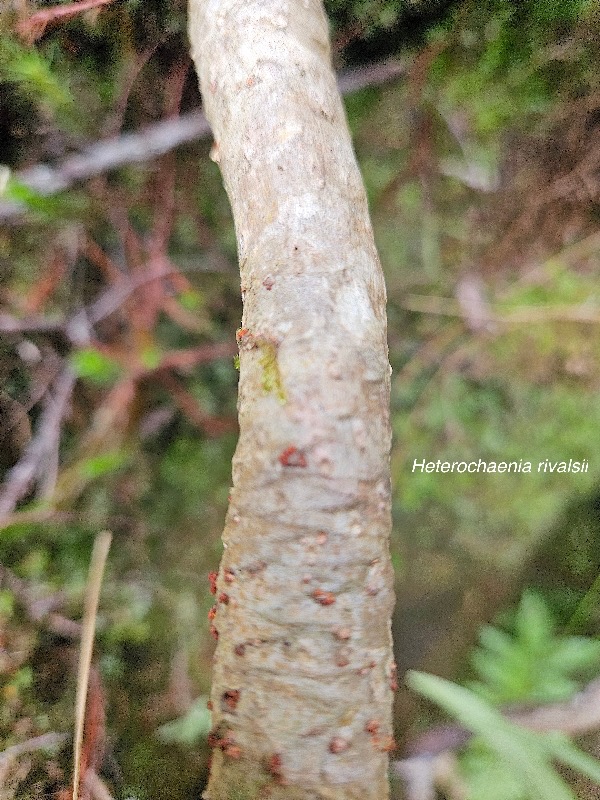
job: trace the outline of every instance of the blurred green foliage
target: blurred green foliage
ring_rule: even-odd
[[[73,368],[78,377],[86,379],[98,384],[110,384],[119,376],[120,372],[119,364],[113,359],[105,355],[97,349],[92,347],[83,348],[73,353],[70,360]]]
[[[472,800],[495,798],[506,800],[537,800],[542,797],[552,800],[576,800],[575,794],[554,767],[554,762],[559,762],[587,776],[596,783],[600,783],[600,762],[575,747],[567,736],[556,731],[548,733],[535,733],[510,721],[491,705],[466,688],[435,676],[411,671],[407,681],[412,688],[443,708],[477,737],[468,747],[463,763],[468,784],[467,799]]]
[[[157,731],[158,737],[167,742],[173,742],[189,746],[196,744],[199,740],[207,738],[211,728],[211,716],[206,706],[209,696],[201,696],[189,709],[184,716],[178,719],[164,724]]]
[[[57,42],[41,51],[21,44],[15,39],[6,36],[0,36],[0,81],[15,84],[17,89],[35,102],[47,113],[60,109],[73,103],[73,97],[66,82],[61,79],[58,61],[62,54]]]
[[[468,742],[460,759],[461,768],[468,785],[467,800],[494,798],[501,800],[536,800],[539,796],[574,800],[575,796],[555,771],[552,762],[557,761],[579,771],[595,782],[600,781],[600,763],[577,748],[566,735],[558,733],[534,733],[511,721],[496,710],[500,706],[514,709],[518,703],[523,708],[569,700],[581,689],[584,680],[597,673],[600,661],[600,640],[589,637],[567,635],[558,631],[550,609],[540,594],[526,590],[515,610],[502,614],[502,626],[485,625],[480,632],[479,644],[472,656],[472,663],[479,680],[469,682],[469,689],[433,676],[414,672],[408,675],[409,685],[442,708],[476,736]],[[559,719],[569,719],[564,711]]]
[[[486,699],[496,704],[523,703],[548,703],[570,698],[580,687],[582,678],[598,673],[600,665],[600,642],[589,637],[560,635],[556,631],[554,621],[548,607],[540,595],[532,592],[525,592],[515,613],[512,633],[490,625],[483,627],[480,633],[479,644],[472,657],[472,662],[479,680],[470,684],[470,688]],[[580,681],[574,680],[574,675],[579,677]]]

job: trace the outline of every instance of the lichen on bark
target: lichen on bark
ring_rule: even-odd
[[[225,549],[216,584],[217,601],[213,624],[218,639],[211,696],[215,755],[206,796],[210,800],[230,800],[239,795],[241,776],[248,776],[248,796],[341,800],[383,800],[387,795],[387,756],[392,745],[391,708],[395,678],[389,627],[394,595],[389,550],[390,518],[389,459],[389,370],[386,339],[385,289],[368,214],[367,202],[330,61],[327,21],[320,0],[190,0],[190,37],[207,115],[215,135],[214,157],[219,164],[234,214],[244,307],[240,331],[239,440],[233,463],[233,485],[223,538]]]

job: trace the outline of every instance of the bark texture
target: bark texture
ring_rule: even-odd
[[[237,335],[240,352],[239,416],[240,437],[233,464],[233,486],[223,539],[225,549],[215,588],[214,633],[218,636],[212,694],[214,756],[206,799],[263,798],[382,800],[387,797],[388,753],[392,745],[391,710],[395,679],[390,628],[393,594],[390,558],[389,391],[384,282],[373,239],[367,204],[330,58],[327,20],[319,0],[190,0],[190,36],[206,112],[214,133],[213,157],[220,164],[235,219],[244,306],[242,325]]]

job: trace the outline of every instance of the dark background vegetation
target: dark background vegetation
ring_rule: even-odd
[[[0,163],[5,164],[3,205],[20,202],[22,211],[0,221],[0,750],[72,727],[77,637],[91,549],[96,532],[109,527],[115,536],[104,582],[90,695],[99,711],[86,745],[115,798],[199,798],[206,777],[209,685],[212,648],[205,617],[211,605],[206,574],[218,565],[236,430],[235,331],[242,316],[233,226],[208,137],[182,146],[163,156],[100,174],[46,198],[20,182],[20,171],[40,163],[56,165],[95,142],[197,109],[201,102],[188,51],[184,1],[119,0],[71,17],[53,15],[62,4],[13,0],[0,8]],[[600,621],[597,578],[600,557],[598,433],[600,429],[600,232],[600,42],[596,4],[582,0],[422,2],[330,0],[335,69],[358,69],[391,58],[405,64],[401,77],[347,96],[346,107],[367,190],[389,294],[389,338],[392,381],[394,528],[392,547],[398,597],[394,626],[399,674],[416,667],[459,681],[474,677],[473,650],[483,625],[502,613],[506,627],[525,588],[529,624],[546,629],[548,647],[569,633],[594,644]],[[0,798],[65,797],[71,770],[68,743],[0,761]],[[496,695],[498,702],[566,699],[600,671],[597,648],[573,666],[570,686],[538,694],[546,650],[521,639],[521,662],[496,662],[518,688]],[[533,474],[453,475],[412,473],[413,459],[532,461]],[[399,748],[406,747],[438,717],[401,683],[396,712]],[[495,767],[471,754],[461,767],[471,782],[469,798],[494,798],[484,777]],[[590,459],[588,473],[537,474],[537,462]],[[524,799],[503,774],[498,800]],[[580,797],[595,797],[598,788],[569,776]],[[592,754],[600,744],[590,732],[584,744]]]

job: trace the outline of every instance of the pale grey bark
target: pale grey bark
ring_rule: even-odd
[[[225,550],[217,582],[215,627],[218,637],[212,693],[214,759],[206,797],[215,800],[250,797],[382,800],[387,797],[388,752],[391,746],[391,708],[395,681],[390,628],[393,595],[388,543],[390,530],[389,448],[389,366],[387,356],[384,282],[373,239],[365,194],[330,61],[327,22],[320,0],[190,0],[190,36],[207,115],[215,135],[214,156],[219,163],[233,210],[238,244],[244,312],[240,331],[239,440],[233,464],[233,486],[223,539]]]

